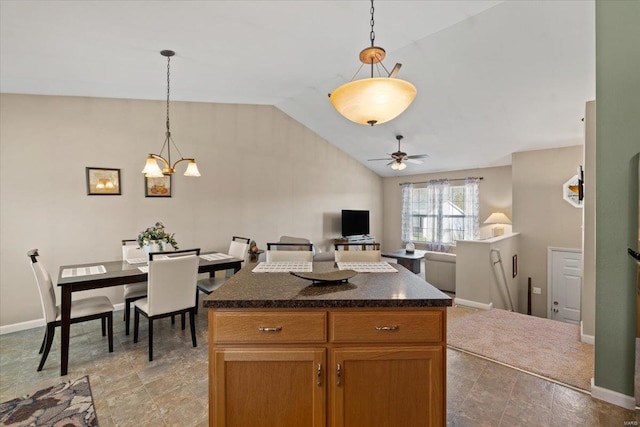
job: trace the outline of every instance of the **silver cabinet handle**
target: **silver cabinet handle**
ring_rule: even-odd
[[[378,331],[395,331],[399,329],[399,326],[395,325],[391,326],[377,326],[374,328]]]
[[[318,364],[317,367],[317,386],[321,386],[321,364]]]
[[[279,332],[282,330],[282,326],[272,327],[263,327],[261,326],[257,329],[261,332]]]
[[[341,364],[338,363],[337,366],[337,373],[336,371],[337,377],[337,381],[336,383],[338,386],[341,385]]]

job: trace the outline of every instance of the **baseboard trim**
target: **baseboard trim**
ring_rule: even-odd
[[[635,398],[624,394],[601,387],[594,384],[594,378],[591,378],[591,394],[594,398],[631,410],[635,410]]]
[[[581,321],[580,324],[580,332],[581,342],[588,344],[594,345],[595,343],[595,336],[591,335],[584,334],[583,329],[583,321]]]
[[[3,335],[11,333],[45,326],[45,322],[44,318],[37,319],[8,325],[0,326],[0,335]],[[117,311],[124,310],[124,303],[114,304],[114,310]]]
[[[455,297],[457,298],[454,298],[454,304],[474,308],[485,310],[490,310],[494,307],[492,303],[486,304],[460,298]]]

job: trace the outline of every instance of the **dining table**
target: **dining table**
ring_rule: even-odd
[[[64,265],[60,266],[57,284],[61,289],[61,357],[60,376],[67,375],[68,371],[72,294],[76,292],[142,282],[146,282],[148,278],[147,262],[134,264],[121,260],[116,261],[103,261],[81,264]],[[216,271],[232,269],[237,272],[241,269],[243,260],[220,253],[211,251],[200,253],[198,273],[208,273],[212,278]]]

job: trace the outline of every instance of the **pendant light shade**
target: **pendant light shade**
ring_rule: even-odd
[[[384,123],[395,118],[405,111],[415,98],[417,93],[415,86],[409,82],[395,78],[383,77],[375,77],[352,81],[341,86],[332,93],[330,99],[335,109],[342,115],[355,123],[372,125]]]
[[[370,65],[370,77],[351,81],[337,88],[329,97],[332,104],[339,113],[348,119],[358,124],[373,125],[387,122],[397,117],[407,109],[416,97],[417,91],[416,87],[409,82],[396,78],[401,66],[398,62],[390,73],[382,62],[386,54],[384,49],[374,45],[375,40],[374,23],[374,9],[373,0],[371,0],[370,38],[371,46],[364,49],[359,53],[359,58],[363,65]],[[380,72],[378,65],[385,71],[386,76],[374,77],[374,67]]]
[[[175,52],[170,50],[162,50],[161,55],[167,58],[167,90],[166,113],[166,123],[165,140],[159,154],[150,153],[146,160],[145,166],[141,172],[148,178],[157,178],[175,173],[176,167],[180,162],[187,161],[188,165],[184,176],[201,177],[194,158],[183,158],[177,146],[171,137],[169,111],[170,79],[170,58],[175,55]],[[172,145],[181,158],[172,164],[171,161],[171,151]],[[162,155],[166,147],[167,153],[166,158]],[[162,168],[159,166],[158,162],[161,162]]]

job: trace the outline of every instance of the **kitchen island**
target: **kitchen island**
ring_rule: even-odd
[[[209,308],[209,425],[217,426],[444,426],[446,419],[446,307],[452,303],[449,297],[403,267],[395,264],[396,273],[361,273],[342,284],[319,285],[287,273],[253,273],[254,263],[240,271],[204,300],[204,307]],[[334,262],[314,263],[313,273],[335,270]]]

